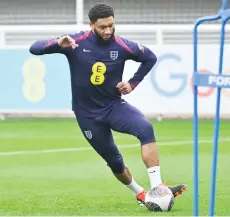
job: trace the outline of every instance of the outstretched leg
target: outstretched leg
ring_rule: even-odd
[[[136,195],[145,190],[141,186],[137,184],[127,167],[125,165],[122,156],[114,142],[109,124],[103,120],[99,120],[94,118],[83,118],[77,117],[77,120],[83,134],[87,140],[94,149],[107,163],[107,164],[111,169],[115,177],[128,188]]]
[[[115,131],[132,135],[139,139],[141,146],[141,150],[142,158],[147,170],[150,182],[151,188],[155,187],[162,184],[161,174],[160,167],[158,150],[154,133],[154,130],[152,125],[144,116],[139,110],[127,103],[128,102],[122,101],[124,102],[117,103],[116,105],[107,117],[110,124],[111,128]],[[182,193],[186,187],[185,185],[180,185],[173,188],[170,188],[175,196]]]
[[[151,184],[151,188],[155,187],[162,183],[160,169],[158,151],[155,138],[153,127],[151,123],[147,120],[141,112],[134,107],[125,102],[126,103],[121,103],[116,105],[112,111],[108,116],[109,121],[111,128],[115,131],[132,135],[139,139],[141,146],[141,152],[143,161],[147,169]]]

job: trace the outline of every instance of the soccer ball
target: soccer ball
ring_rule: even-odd
[[[147,208],[151,211],[156,212],[170,211],[172,208],[174,204],[174,197],[171,191],[168,187],[161,185],[156,187],[155,187],[148,191],[145,197],[145,204]]]

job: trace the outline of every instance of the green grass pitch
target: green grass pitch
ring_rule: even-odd
[[[174,209],[167,213],[151,213],[144,207],[139,207],[132,193],[115,179],[103,160],[93,151],[83,137],[75,120],[71,119],[51,119],[47,120],[37,119],[25,120],[10,120],[0,121],[0,215],[30,215],[83,216],[160,216],[189,216],[193,215],[193,170],[192,121],[171,121],[153,122],[159,146],[162,178],[169,185],[184,183],[188,185],[187,191],[180,197],[175,199]],[[230,122],[221,122],[218,164],[216,200],[215,214],[219,216],[230,216]],[[200,143],[200,215],[208,215],[212,149],[213,127],[213,121],[201,121],[199,131]],[[137,182],[148,189],[150,185],[146,170],[141,159],[140,150],[137,139],[129,135],[114,133],[115,139],[125,160]]]

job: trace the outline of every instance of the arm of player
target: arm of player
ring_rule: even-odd
[[[128,58],[137,62],[141,62],[141,64],[138,69],[136,73],[134,75],[128,82],[130,83],[132,90],[136,88],[137,86],[144,78],[150,71],[157,61],[157,58],[155,54],[148,48],[131,41],[127,41],[126,43],[128,47],[129,47],[131,52],[129,52]]]
[[[30,48],[29,50],[30,52],[31,53],[35,55],[41,55],[45,54],[60,53],[65,54],[70,48],[74,49],[74,48],[78,47],[78,46],[75,41],[74,38],[69,35],[68,35],[57,38],[56,38],[49,40],[39,40],[33,43]]]

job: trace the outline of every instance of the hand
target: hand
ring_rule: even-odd
[[[118,88],[120,92],[124,95],[129,94],[132,90],[132,88],[129,82],[119,82],[116,87]]]
[[[80,45],[76,44],[75,40],[69,36],[68,35],[66,36],[61,37],[58,41],[59,46],[63,48],[68,48],[72,47],[74,49]]]

